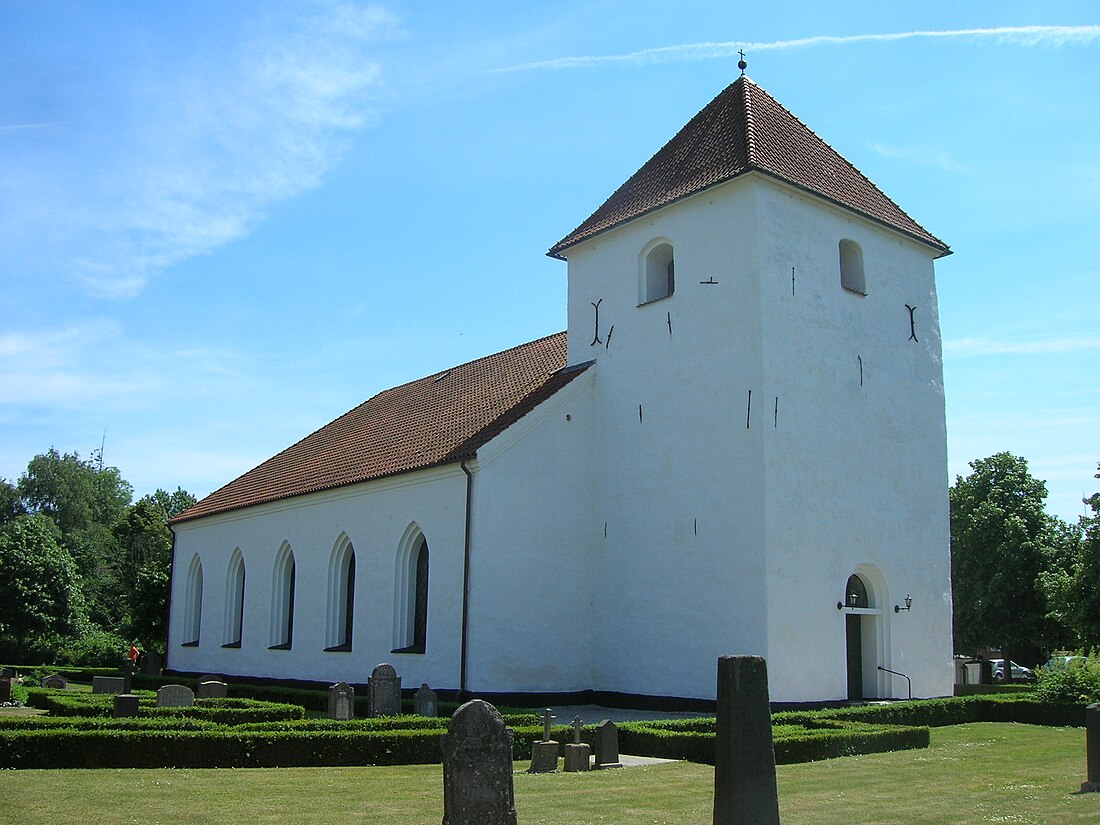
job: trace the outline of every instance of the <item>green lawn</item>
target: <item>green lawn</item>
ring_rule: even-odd
[[[840,759],[778,767],[783,825],[965,825],[969,823],[1027,823],[1035,825],[1070,825],[1100,822],[1100,794],[1075,794],[1085,775],[1084,730],[982,723],[934,729],[930,749]],[[8,771],[0,773],[0,820],[11,825],[32,825],[43,821],[113,823],[202,823],[242,820],[249,825],[273,823],[385,823],[438,825],[442,817],[441,766],[411,766],[387,768],[293,768],[258,770],[126,770]],[[710,825],[713,769],[701,765],[678,763],[594,773],[514,776],[520,825],[657,825]]]

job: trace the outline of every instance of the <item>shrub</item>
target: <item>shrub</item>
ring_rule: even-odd
[[[1035,688],[1034,693],[1037,699],[1044,702],[1059,703],[1074,703],[1087,704],[1100,701],[1100,658],[1094,656],[1086,659],[1073,659],[1060,668],[1041,668],[1038,673],[1038,683]]]
[[[104,630],[97,629],[73,638],[66,639],[57,652],[56,661],[61,664],[84,667],[106,667],[117,669],[129,648],[129,642],[117,634]]]

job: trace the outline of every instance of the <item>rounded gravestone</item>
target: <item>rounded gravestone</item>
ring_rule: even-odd
[[[443,825],[516,825],[512,768],[512,736],[495,707],[481,700],[470,700],[455,712],[441,741],[443,753],[444,811]]]
[[[380,680],[394,680],[398,677],[395,669],[390,663],[379,663],[373,670],[371,674],[372,678]]]

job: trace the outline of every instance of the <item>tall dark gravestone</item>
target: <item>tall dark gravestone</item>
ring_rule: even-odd
[[[444,812],[442,825],[517,825],[512,770],[512,736],[495,707],[481,700],[471,700],[457,709],[448,726],[448,732],[440,737],[443,756]]]
[[[766,664],[765,658],[752,656],[723,656],[718,659],[713,825],[776,825],[780,823]]]
[[[1100,703],[1089,704],[1086,710],[1087,779],[1081,786],[1081,792],[1100,792]]]

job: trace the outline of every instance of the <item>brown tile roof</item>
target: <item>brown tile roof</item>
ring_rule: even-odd
[[[474,457],[476,450],[582,373],[588,365],[566,368],[566,332],[560,332],[382,392],[214,492],[174,518],[173,523]]]
[[[552,247],[547,254],[560,258],[564,249],[677,200],[752,171],[761,172],[818,195],[923,242],[949,255],[950,249],[913,220],[854,167],[771,96],[746,77],[741,77],[718,95],[576,229]]]

